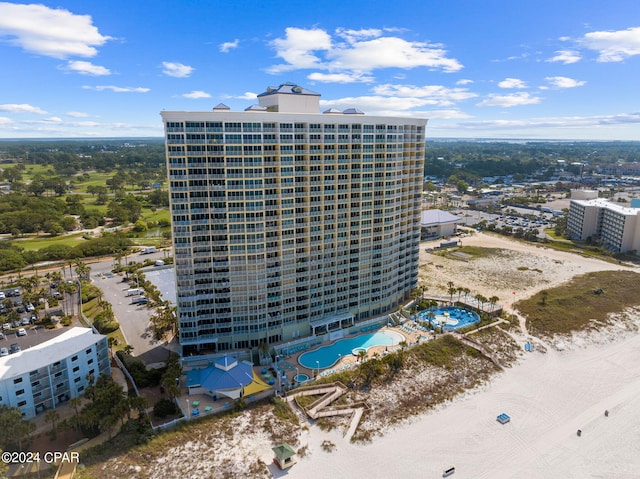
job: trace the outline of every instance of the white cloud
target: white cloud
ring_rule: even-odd
[[[581,81],[566,77],[560,76],[555,76],[553,77],[548,77],[544,78],[549,82],[552,87],[559,88],[572,88],[582,86],[586,84],[586,81]]]
[[[478,103],[477,106],[482,107],[488,106],[491,107],[511,107],[532,104],[536,104],[540,102],[540,98],[533,96],[529,93],[525,92],[519,92],[505,95],[489,94],[488,98]]]
[[[331,100],[320,100],[321,109],[335,108],[339,110],[356,107],[367,114],[372,115],[392,116],[396,115],[410,115],[414,116],[418,114],[415,109],[427,106],[438,106],[449,105],[452,103],[436,98],[425,98],[393,96],[369,95],[371,96],[348,97]]]
[[[421,99],[432,104],[436,104],[440,106],[448,106],[456,102],[462,101],[477,97],[477,95],[464,88],[450,88],[438,85],[415,86],[411,85],[402,85],[382,84],[373,88],[374,93],[381,95],[392,97],[405,97]]]
[[[185,98],[192,99],[196,99],[211,98],[210,94],[203,91],[193,91],[191,92],[180,95],[180,97]]]
[[[225,42],[220,45],[219,50],[220,52],[225,53],[229,52],[232,49],[234,49],[238,47],[239,43],[239,39],[236,39],[232,42]]]
[[[275,49],[277,55],[287,63],[271,66],[268,73],[278,73],[300,69],[316,69],[328,71],[327,76],[318,78],[330,79],[329,75],[348,74],[348,77],[336,76],[343,83],[345,78],[352,78],[383,68],[395,68],[408,69],[421,67],[448,72],[455,72],[463,67],[457,60],[447,57],[447,53],[440,45],[421,42],[411,42],[397,36],[382,36],[388,34],[389,30],[368,29],[360,30],[350,30],[340,29],[336,30],[336,40],[324,30],[316,28],[304,29],[290,27],[285,30],[285,37],[274,40],[269,44]]]
[[[79,112],[71,111],[69,112],[67,112],[66,115],[75,118],[85,118],[91,116],[88,114],[83,112]]]
[[[91,90],[102,91],[109,90],[118,93],[126,93],[130,92],[139,93],[146,93],[150,91],[150,88],[142,87],[122,87],[110,85],[100,85],[96,86],[84,86],[81,88]]]
[[[363,71],[369,71],[382,68],[398,68],[409,69],[417,67],[426,67],[432,69],[440,69],[446,72],[454,72],[459,70],[463,67],[457,60],[446,57],[446,51],[436,45],[420,42],[409,42],[399,37],[382,37],[370,40],[362,41],[346,46],[341,46],[329,52],[327,56],[331,59],[331,68],[349,69]]]
[[[90,62],[84,61],[69,61],[66,68],[77,73],[86,75],[97,76],[107,76],[111,74],[110,70],[102,66],[95,65]]]
[[[12,124],[12,120],[6,117],[0,117],[0,125],[7,125]]]
[[[373,38],[381,36],[382,32],[380,29],[370,28],[372,29],[366,29],[354,30],[350,29],[338,28],[336,31],[336,35],[346,40],[350,43],[353,43],[361,39],[368,38]]]
[[[310,80],[325,83],[354,83],[358,82],[361,83],[369,83],[374,81],[373,77],[360,73],[356,72],[334,73],[329,73],[313,72],[306,77]]]
[[[422,117],[427,118],[431,121],[436,119],[440,120],[463,119],[471,118],[471,116],[465,113],[458,110],[434,110],[430,111],[424,112],[423,113]]]
[[[640,55],[640,27],[633,27],[625,30],[611,31],[598,31],[585,34],[578,42],[586,47],[599,53],[598,61],[603,62],[619,62],[625,59],[636,55]]]
[[[495,130],[496,132],[502,130],[506,131],[515,129],[526,130],[540,129],[548,135],[549,129],[569,129],[582,130],[586,128],[605,128],[613,126],[628,125],[634,125],[640,123],[640,113],[621,114],[594,116],[548,117],[512,120],[482,120],[466,122],[455,125],[455,129],[460,128],[479,130]],[[589,134],[592,135],[594,130],[590,130]]]
[[[461,79],[456,82],[456,85],[465,85],[474,83],[474,81],[470,79]]]
[[[506,78],[506,79],[498,83],[498,87],[505,89],[519,89],[526,88],[527,86],[525,82],[519,79],[513,78]]]
[[[47,112],[38,107],[33,106],[28,104],[0,104],[0,111],[5,111],[13,113],[28,113],[43,114],[47,114]]]
[[[189,77],[194,70],[194,68],[190,66],[179,63],[171,62],[162,62],[163,69],[163,73],[168,76],[179,78]]]
[[[275,65],[269,69],[269,72],[274,73],[304,68],[320,67],[320,59],[312,52],[322,50],[330,50],[332,46],[330,35],[323,30],[319,29],[314,29],[308,30],[290,27],[285,29],[285,38],[279,38],[272,41],[271,45],[276,51],[277,56],[283,59],[288,64],[282,65]]]
[[[551,58],[546,61],[551,62],[557,62],[565,64],[569,64],[576,63],[582,59],[582,58],[579,52],[572,50],[560,50],[555,52],[557,54]]]
[[[33,4],[28,5],[0,2],[0,37],[7,37],[11,43],[33,53],[56,58],[66,58],[70,56],[92,57],[97,54],[97,48],[113,38],[99,33],[98,29],[93,25],[91,15],[77,15],[63,9],[53,9],[43,5]]]
[[[253,92],[245,92],[244,94],[239,96],[233,97],[233,98],[245,100],[253,100],[257,99],[258,94]]]

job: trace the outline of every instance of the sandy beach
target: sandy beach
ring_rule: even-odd
[[[390,478],[441,478],[444,469],[455,465],[455,478],[527,479],[578,478],[640,478],[640,336],[637,332],[640,314],[632,313],[625,326],[615,325],[605,332],[586,334],[555,340],[543,351],[528,353],[512,367],[494,376],[489,383],[385,433],[368,444],[352,444],[343,439],[341,429],[325,432],[313,425],[301,435],[301,445],[308,445],[307,454],[285,474],[290,478]],[[439,290],[449,279],[459,286],[467,286],[484,295],[497,294],[508,309],[515,300],[527,297],[542,289],[560,284],[577,275],[593,271],[623,269],[627,267],[577,255],[540,248],[485,235],[464,239],[465,243],[509,250],[500,256],[476,260],[468,266],[455,264],[421,250],[421,265],[429,265],[420,274],[432,274],[430,289]],[[495,419],[502,412],[512,417],[509,423],[502,425]],[[330,453],[322,448],[323,441],[329,441],[336,446]],[[285,476],[270,467],[276,478]]]
[[[640,336],[621,332],[625,337],[609,343],[559,351],[551,349],[544,353],[532,353],[514,367],[496,376],[489,384],[460,398],[432,413],[419,417],[412,423],[394,430],[366,445],[356,445],[346,442],[339,431],[327,433],[311,427],[308,433],[309,455],[301,459],[286,475],[290,478],[386,478],[393,477],[416,478],[441,477],[444,468],[456,466],[455,478],[527,479],[578,478],[640,478]],[[320,447],[323,440],[331,440],[337,446],[333,452],[326,452]],[[496,421],[496,416],[504,412],[511,416],[511,421],[503,426]],[[582,429],[582,436],[577,436],[577,429]]]

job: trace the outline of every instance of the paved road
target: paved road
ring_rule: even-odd
[[[131,297],[126,297],[126,291],[132,287],[124,279],[124,275],[110,275],[114,265],[114,261],[110,259],[97,262],[90,263],[92,283],[103,291],[103,299],[111,303],[114,314],[120,325],[121,330],[127,341],[134,348],[132,354],[140,358],[147,364],[164,361],[170,352],[164,347],[165,342],[159,342],[154,339],[150,328],[150,318],[155,311],[145,305],[131,305]],[[145,259],[162,259],[165,254],[161,252],[141,256],[137,254],[128,255],[127,261],[141,261]]]

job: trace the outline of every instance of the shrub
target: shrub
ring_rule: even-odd
[[[163,398],[158,401],[154,406],[153,411],[154,417],[159,418],[164,418],[173,415],[177,413],[177,407],[175,403],[169,399]]]
[[[97,315],[94,319],[93,323],[96,329],[102,334],[108,334],[119,329],[119,323],[109,314],[103,311]]]

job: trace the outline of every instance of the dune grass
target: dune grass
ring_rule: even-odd
[[[527,328],[534,335],[549,336],[587,329],[593,325],[595,321],[605,323],[610,314],[622,312],[626,308],[640,305],[640,274],[628,271],[603,271],[590,273],[575,277],[570,283],[541,291],[530,298],[518,302],[514,305],[527,319]]]

